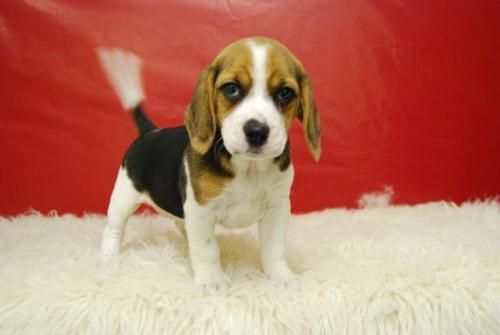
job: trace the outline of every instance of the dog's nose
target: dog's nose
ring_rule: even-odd
[[[254,119],[251,119],[244,124],[243,130],[245,134],[246,139],[250,146],[255,147],[259,147],[263,145],[267,140],[270,130],[268,126],[264,123],[258,121]]]

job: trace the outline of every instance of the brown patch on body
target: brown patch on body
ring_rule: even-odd
[[[234,176],[234,172],[230,160],[230,155],[226,152],[214,153],[215,147],[207,152],[206,154],[202,155],[189,146],[186,151],[186,157],[189,168],[189,175],[195,198],[198,203],[202,205],[207,204],[209,200],[221,194],[226,183],[230,181]]]

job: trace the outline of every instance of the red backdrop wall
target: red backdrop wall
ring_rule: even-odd
[[[458,202],[500,194],[500,4],[497,0],[453,1],[342,0],[232,1],[89,0],[85,1],[27,0],[0,2],[0,81],[1,85],[0,158],[0,214],[11,215],[33,208],[45,212],[54,209],[63,213],[104,212],[123,152],[136,135],[131,121],[122,111],[98,66],[94,52],[96,46],[116,46],[134,51],[144,59],[148,111],[157,124],[167,126],[179,124],[199,73],[220,49],[237,38],[253,35],[264,35],[281,40],[301,59],[313,80],[317,102],[323,124],[323,157],[317,165],[308,155],[299,125],[295,125],[291,133],[296,174],[292,197],[294,212],[301,212],[337,206],[354,206],[362,193],[381,190],[386,184],[394,187],[396,203],[413,203],[444,199]]]

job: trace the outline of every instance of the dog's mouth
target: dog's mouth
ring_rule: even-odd
[[[253,150],[248,152],[243,155],[244,157],[250,160],[263,160],[267,158],[265,154],[264,156],[261,152],[261,150]]]
[[[254,155],[258,155],[262,154],[262,148],[250,148],[247,152],[247,154]]]
[[[249,160],[257,161],[275,158],[276,157],[280,155],[281,153],[277,155],[266,152],[262,150],[262,148],[251,148],[246,151],[242,152],[234,152],[233,155]]]
[[[262,150],[260,149],[250,149],[246,151],[234,151],[233,154],[235,156],[239,156],[244,157],[250,159],[262,159],[264,155],[262,154]]]
[[[286,140],[284,140],[279,137],[273,136],[269,137],[261,144],[257,145],[249,143],[246,139],[240,136],[235,136],[230,133],[225,137],[227,138],[222,137],[222,140],[227,151],[233,156],[237,156],[247,160],[255,160],[255,161],[272,159],[281,155],[285,149],[286,144]]]

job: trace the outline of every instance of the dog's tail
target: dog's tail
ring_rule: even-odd
[[[141,73],[141,59],[133,53],[121,49],[103,48],[98,48],[96,51],[102,67],[107,78],[118,97],[124,109],[132,112],[133,118],[141,136],[142,135],[157,128],[145,114],[141,105],[145,98],[142,82]]]

